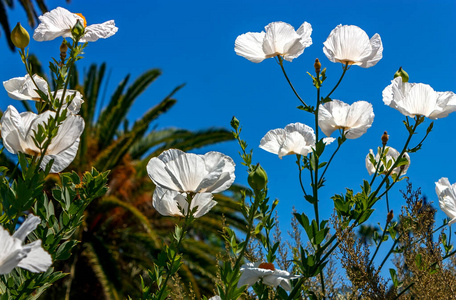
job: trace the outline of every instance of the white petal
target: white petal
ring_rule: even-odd
[[[76,141],[81,135],[84,129],[85,125],[83,118],[80,116],[72,115],[68,115],[66,119],[62,123],[59,127],[57,135],[53,138],[51,143],[47,150],[46,155],[56,155],[66,150],[70,147],[73,146]]]
[[[16,77],[9,80],[3,82],[4,87],[8,94],[12,99],[19,100],[34,100],[36,101],[41,99],[40,95],[34,90],[38,89],[47,94],[48,92],[48,85],[46,81],[41,77],[37,75],[33,75],[33,79],[37,86],[33,82],[30,76],[28,74],[24,77]]]
[[[64,37],[71,37],[71,30],[74,26],[79,18],[80,21],[83,19],[65,9],[61,7],[57,7],[56,9],[50,11],[39,17],[40,22],[41,22],[35,30],[33,37],[36,41],[49,41],[61,36]]]
[[[10,273],[17,265],[20,261],[22,259],[28,254],[28,250],[23,250],[21,244],[20,240],[12,237],[1,225],[0,228],[0,275]]]
[[[170,161],[166,164],[165,169],[169,174],[173,181],[178,183],[178,186],[182,187],[182,191],[189,192],[198,192],[200,187],[201,182],[204,180],[211,182],[220,176],[221,170],[212,172],[208,174],[205,167],[204,159],[200,156],[195,154],[190,153],[186,153],[179,156],[174,160]]]
[[[286,131],[283,129],[275,129],[267,132],[265,136],[261,139],[259,147],[266,151],[267,151],[274,154],[278,154],[281,147],[286,137]]]
[[[214,172],[217,174],[216,180],[211,182],[203,180],[198,188],[198,191],[205,191],[213,193],[218,193],[223,191],[227,189],[231,186],[234,181],[235,177],[234,173],[235,169],[235,165],[234,161],[230,157],[219,152],[212,151],[207,153],[203,156],[206,168],[206,171],[210,174]]]
[[[297,33],[301,38],[301,43],[302,43],[304,47],[309,47],[311,44],[312,46],[312,40],[310,36],[311,36],[312,30],[311,24],[305,22],[298,28]]]
[[[300,41],[301,37],[299,36],[291,25],[283,22],[275,22],[268,24],[265,28],[266,33],[263,44],[263,50],[267,57],[272,57],[278,55],[283,55],[286,60],[290,61],[298,56],[303,52],[304,48]]]
[[[28,216],[18,229],[17,229],[13,235],[13,237],[18,239],[22,242],[24,242],[27,235],[37,228],[38,225],[40,224],[41,220],[40,218],[31,214],[28,215]]]
[[[260,278],[260,276],[255,272],[251,269],[246,269],[244,270],[243,270],[240,278],[238,282],[238,287],[240,287],[244,285],[250,286],[256,283]]]
[[[382,59],[383,45],[380,36],[381,35],[375,34],[370,40],[371,45],[372,49],[371,53],[367,57],[363,59],[362,63],[360,66],[364,68],[368,68],[373,66],[377,64],[380,59]]]
[[[175,198],[180,194],[176,191],[165,189],[159,186],[158,185],[155,189],[153,196],[153,205],[156,210],[162,215],[167,216],[184,216],[179,209],[177,203],[178,203]]]
[[[166,160],[171,158],[173,155],[177,155],[179,152],[173,150],[168,150],[162,153],[159,157],[155,157],[151,159],[148,163],[147,167],[147,171],[149,176],[155,185],[167,188],[172,190],[179,191],[183,191],[183,189],[178,183],[173,181],[173,179],[167,170],[165,169],[166,165]]]
[[[63,103],[62,109],[67,108],[70,113],[75,115],[79,113],[81,106],[84,102],[82,99],[82,95],[79,91],[73,90],[67,90],[65,94],[65,99]],[[56,94],[55,98],[60,100],[59,101],[60,103],[62,100],[61,98],[63,94],[64,89],[61,89],[56,92]],[[74,94],[74,97],[69,104],[68,106],[68,101],[73,97]]]
[[[27,256],[19,262],[18,267],[26,269],[34,273],[40,272],[44,272],[50,267],[52,263],[52,259],[50,255],[42,248],[41,244],[41,240],[38,240],[24,246],[25,249],[31,249]]]
[[[49,162],[53,159],[54,160],[51,168],[49,173],[58,173],[62,171],[69,166],[74,159],[77,153],[80,141],[80,138],[77,138],[75,142],[70,147],[63,151],[57,154],[53,155],[46,155],[44,156],[40,167],[44,170]]]
[[[198,207],[194,215],[195,218],[198,218],[204,215],[210,211],[217,203],[217,202],[213,200],[212,201],[213,197],[212,193],[197,193],[192,200],[191,204],[191,208],[192,210],[196,207]]]
[[[17,154],[17,152],[24,152],[24,137],[26,133],[26,129],[23,124],[21,116],[16,109],[16,108],[10,105],[6,111],[3,115],[1,119],[2,129],[1,133],[3,140],[3,144],[8,151],[13,154]]]
[[[106,38],[113,36],[118,30],[118,29],[115,25],[115,24],[114,20],[110,20],[105,22],[101,24],[94,24],[86,27],[85,30],[84,35],[80,40],[80,42],[92,42],[96,41],[101,38],[105,39]]]
[[[258,63],[262,61],[267,57],[263,50],[263,41],[265,36],[265,32],[257,33],[248,32],[237,37],[235,44],[235,49],[236,54],[245,58],[255,63]]]

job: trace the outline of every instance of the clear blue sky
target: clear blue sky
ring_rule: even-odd
[[[282,229],[287,230],[292,206],[312,216],[312,207],[304,201],[298,185],[295,158],[287,155],[283,160],[258,148],[260,140],[268,130],[283,127],[290,123],[299,122],[313,124],[312,116],[295,108],[299,103],[288,86],[278,66],[272,58],[256,64],[236,55],[233,49],[236,36],[250,31],[259,32],[271,21],[284,21],[297,28],[305,21],[311,23],[313,44],[298,58],[291,63],[284,62],[288,73],[302,97],[309,103],[314,103],[315,93],[306,71],[312,71],[315,58],[319,58],[328,71],[323,94],[327,93],[337,81],[342,71],[341,65],[330,62],[322,52],[323,43],[332,29],[339,24],[356,25],[365,30],[369,36],[379,32],[384,46],[383,59],[374,67],[367,69],[352,67],[333,97],[349,103],[365,99],[373,104],[375,116],[373,126],[361,138],[347,142],[335,159],[320,198],[324,217],[328,218],[332,212],[332,201],[328,198],[336,193],[342,193],[348,187],[358,190],[362,180],[370,178],[364,166],[364,159],[369,150],[380,146],[380,137],[385,129],[390,135],[390,146],[401,149],[407,133],[402,123],[403,117],[399,112],[383,104],[381,92],[390,82],[395,71],[401,66],[410,74],[410,82],[421,82],[429,84],[437,91],[456,91],[456,70],[454,29],[456,25],[456,2],[443,0],[435,1],[307,1],[272,1],[266,0],[244,1],[105,1],[72,0],[69,5],[62,1],[45,1],[50,9],[60,6],[85,15],[88,25],[114,19],[119,30],[115,36],[89,45],[81,68],[95,62],[107,62],[111,75],[107,96],[128,72],[133,78],[150,68],[161,68],[164,74],[140,98],[128,115],[133,120],[158,101],[178,84],[187,83],[186,87],[177,94],[178,104],[155,124],[160,127],[173,126],[196,130],[212,126],[228,128],[231,117],[235,115],[243,125],[243,137],[254,150],[254,162],[261,162],[270,176],[270,197],[280,199],[279,209]],[[448,117],[435,122],[434,130],[420,152],[411,155],[412,164],[407,174],[416,187],[422,187],[423,193],[438,206],[433,183],[442,177],[448,177],[451,183],[456,182],[455,133],[456,112]],[[0,43],[2,68],[0,72],[2,81],[25,74],[18,55],[9,52],[2,37]],[[43,63],[58,55],[59,39],[49,42],[31,42],[30,51],[37,54]],[[228,154],[239,164],[236,173],[239,184],[246,184],[245,169],[240,164],[237,144],[231,142],[214,146],[203,151],[216,150]],[[397,215],[404,202],[397,191],[406,187],[403,181],[391,194],[390,202]],[[10,23],[27,20],[19,6],[10,15]],[[376,220],[383,224],[386,216],[386,207],[379,202]],[[21,106],[1,92],[1,110],[11,104]],[[336,146],[329,146],[327,159]],[[420,134],[424,133],[429,121],[421,129]],[[439,212],[438,217],[443,218],[444,214]],[[412,141],[412,145],[418,142],[417,138]]]

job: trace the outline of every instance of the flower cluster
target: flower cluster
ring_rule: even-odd
[[[51,92],[49,86],[45,79],[35,74],[27,74],[23,77],[16,77],[3,82],[4,87],[10,97],[16,100],[30,100],[45,104],[51,109],[37,114],[30,112],[19,113],[13,106],[9,106],[0,120],[4,147],[11,153],[16,154],[20,152],[30,155],[41,157],[41,168],[45,169],[49,162],[53,161],[50,172],[55,173],[63,171],[74,159],[77,153],[81,134],[84,129],[84,120],[78,114],[83,101],[82,94],[75,90],[60,89]],[[39,17],[41,22],[34,32],[33,38],[38,41],[47,41],[55,39],[56,37],[73,38],[72,31],[78,21],[84,21],[84,31],[79,40],[80,42],[95,41],[100,38],[107,38],[118,32],[113,20],[100,24],[85,27],[85,20],[82,15],[72,13],[63,8],[59,7]],[[52,121],[58,124],[55,134],[42,136],[39,143],[37,136],[38,132],[43,135],[43,131]],[[68,112],[67,117],[61,112]],[[44,94],[46,98],[42,99]]]

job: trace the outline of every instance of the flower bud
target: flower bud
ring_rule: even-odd
[[[391,211],[387,214],[387,223],[391,222],[391,221],[394,217],[393,210],[389,210]]]
[[[314,65],[315,71],[317,74],[320,73],[321,69],[321,63],[320,63],[318,58],[316,58],[315,61]]]
[[[401,66],[398,71],[394,74],[394,78],[399,77],[397,76],[401,76],[402,78],[402,82],[407,82],[409,81],[409,77],[408,73],[403,70]]]
[[[75,40],[79,40],[82,36],[84,33],[85,28],[84,26],[79,19],[78,19],[75,25],[71,30],[71,33],[73,37]]]
[[[387,131],[384,131],[383,135],[381,137],[383,147],[384,145],[385,147],[389,139],[389,134],[388,136]]]
[[[239,126],[240,123],[238,119],[234,116],[233,117],[230,123],[230,124],[232,127],[233,128],[236,130]]]
[[[248,183],[253,190],[256,191],[260,191],[264,189],[266,187],[268,179],[266,171],[261,167],[259,163],[253,168],[253,170],[249,172],[248,179]]]
[[[14,29],[12,30],[11,35],[11,39],[14,45],[18,48],[23,49],[28,46],[30,39],[29,33],[23,28],[19,22],[18,22]]]

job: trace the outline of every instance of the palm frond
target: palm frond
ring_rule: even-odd
[[[135,81],[123,95],[122,92],[128,80],[129,76],[126,77],[116,91],[107,107],[100,116],[99,123],[101,126],[98,132],[99,136],[99,148],[102,149],[109,145],[114,138],[117,129],[125,117],[133,103],[142,92],[156,79],[161,75],[161,71],[157,69],[153,69],[146,72],[139,77]]]

